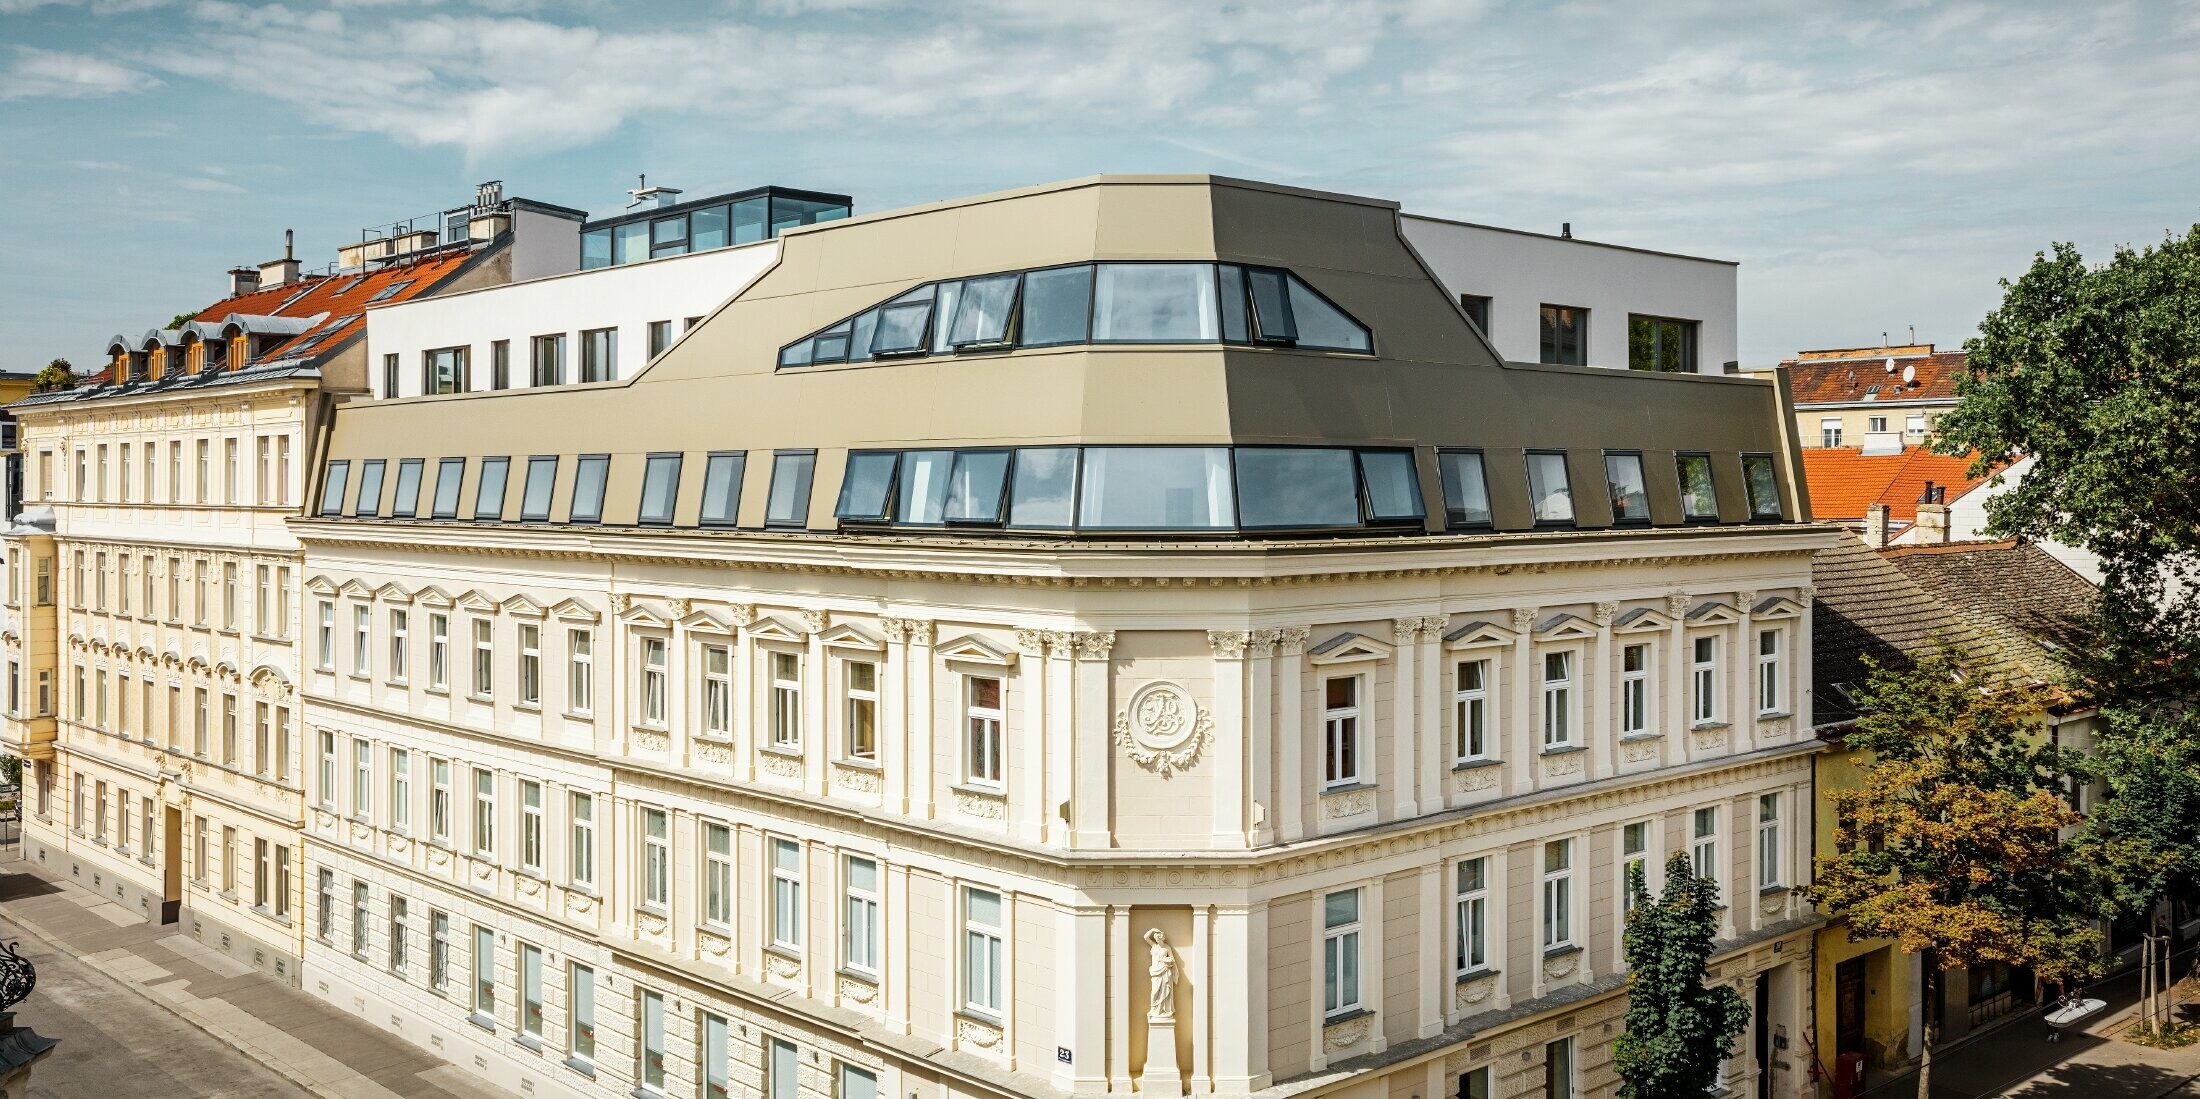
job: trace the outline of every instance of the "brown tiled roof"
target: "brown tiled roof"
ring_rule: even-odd
[[[1891,375],[1885,368],[1887,356],[1865,356],[1836,360],[1785,360],[1780,367],[1789,380],[1796,406],[1820,404],[1864,402],[1868,399],[1885,401],[1956,400],[1956,382],[1964,373],[1966,354],[1960,351],[1894,357],[1895,370]],[[1915,381],[1904,385],[1902,378],[1905,366],[1915,366]],[[1879,390],[1866,396],[1874,385]]]
[[[321,323],[269,349],[259,359],[271,362],[307,352],[318,353],[331,349],[336,341],[362,330],[365,305],[393,286],[404,285],[376,304],[391,304],[425,294],[470,258],[469,250],[458,249],[436,253],[421,259],[398,263],[363,274],[329,276],[227,299],[201,312],[196,319],[213,321],[234,313],[305,317],[327,313]]]
[[[1901,664],[1906,657],[1945,643],[1978,650],[1983,640],[1976,628],[1912,580],[1892,562],[1867,547],[1854,533],[1843,532],[1835,546],[1820,552],[1813,562],[1812,672],[1814,721],[1821,727],[1851,721],[1858,711],[1846,693],[1867,679],[1866,656],[1884,664]]]
[[[1938,454],[1923,446],[1911,446],[1897,454],[1865,455],[1860,448],[1802,448],[1801,452],[1814,518],[1823,521],[1861,521],[1870,503],[1888,504],[1890,521],[1905,525],[1915,520],[1917,506],[1927,483],[1947,487],[1946,499],[1952,502],[1988,479],[1968,476],[1973,456],[1954,457]]]
[[[2091,645],[2090,617],[2099,597],[2096,587],[2034,543],[2000,541],[1901,547],[1885,551],[1885,557],[1915,583],[1971,623],[2008,658],[2038,680],[2058,678],[2062,667],[2056,651]]]

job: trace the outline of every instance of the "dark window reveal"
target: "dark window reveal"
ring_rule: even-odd
[[[745,468],[745,452],[719,452],[708,455],[704,484],[700,523],[705,526],[730,527],[737,522],[741,484]]]
[[[656,453],[648,455],[637,521],[644,525],[668,525],[672,522],[683,455],[676,453]]]
[[[569,521],[578,524],[593,524],[601,521],[610,461],[608,454],[580,455],[577,460],[573,497],[569,510]]]

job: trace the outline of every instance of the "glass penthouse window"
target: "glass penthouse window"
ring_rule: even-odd
[[[1629,369],[1666,372],[1697,372],[1697,321],[1630,314],[1629,319]]]
[[[362,463],[358,494],[354,514],[363,517],[377,516],[379,512],[386,462],[380,459],[366,460]]]
[[[773,189],[703,200],[655,213],[638,213],[610,224],[586,227],[581,234],[581,267],[589,269],[685,254],[758,241],[795,227],[848,217],[850,210],[849,200],[841,196],[792,194]]]
[[[1093,264],[993,274],[920,286],[781,349],[781,367],[866,361],[901,356],[1088,343],[1226,343],[1299,347],[1310,350],[1373,353],[1370,331],[1290,271],[1274,268],[1187,262],[1138,262]]]
[[[461,457],[440,459],[434,491],[432,517],[438,519],[457,518],[460,491],[467,459]]]
[[[1645,479],[1641,454],[1637,453],[1607,452],[1604,461],[1614,520],[1618,523],[1648,523],[1649,517]]]
[[[577,458],[573,497],[569,509],[569,522],[594,524],[601,521],[602,507],[610,460],[608,454],[581,455]]]

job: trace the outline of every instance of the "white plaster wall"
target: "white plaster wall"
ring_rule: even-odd
[[[1996,479],[1990,479],[1949,504],[1950,537],[1956,540],[1973,540],[1988,538],[1986,501],[1992,497],[2011,490],[2023,480],[2037,460],[2028,456],[2007,469]],[[2102,581],[2100,562],[2096,555],[2082,548],[2054,541],[2044,541],[2040,547],[2084,578],[2097,585]],[[1921,542],[1914,529],[1895,541],[1906,544]]]
[[[1406,237],[1450,293],[1491,297],[1489,337],[1506,360],[1538,362],[1540,306],[1548,303],[1589,309],[1587,363],[1593,366],[1624,368],[1627,363],[1626,323],[1629,312],[1699,321],[1698,371],[1718,375],[1726,362],[1737,360],[1737,267],[1733,262],[1650,252],[1580,240],[1405,215],[1401,224]]]
[[[371,310],[368,315],[369,384],[382,399],[384,356],[399,355],[399,396],[421,395],[422,354],[429,349],[471,346],[470,386],[474,391],[490,389],[491,341],[511,340],[510,379],[514,388],[528,384],[531,337],[560,333],[567,335],[565,378],[577,381],[580,361],[579,332],[613,326],[619,328],[616,378],[633,378],[647,363],[649,322],[672,320],[676,341],[684,332],[684,318],[707,316],[771,266],[779,254],[776,240],[651,261],[563,274],[466,292],[420,299]],[[514,279],[521,279],[522,257],[515,256]]]

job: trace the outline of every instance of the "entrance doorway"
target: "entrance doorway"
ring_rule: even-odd
[[[163,861],[163,897],[159,921],[163,925],[175,924],[179,921],[182,896],[183,822],[180,807],[169,806],[165,810],[162,841]]]
[[[1772,1065],[1772,1025],[1770,1021],[1771,995],[1771,971],[1758,973],[1755,979],[1752,1010],[1753,1032],[1753,1049],[1756,1071],[1756,1092],[1758,1099],[1772,1099],[1774,1093]]]
[[[1837,963],[1835,972],[1835,1054],[1864,1052],[1865,982],[1865,958],[1860,956]]]

